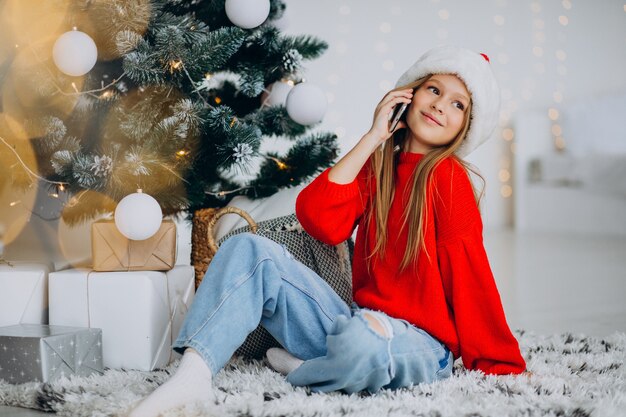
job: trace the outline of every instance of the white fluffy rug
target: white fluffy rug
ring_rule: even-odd
[[[231,361],[215,380],[218,397],[216,403],[188,404],[184,409],[174,410],[164,416],[238,416],[242,417],[271,416],[367,416],[480,417],[485,416],[502,417],[507,416],[626,417],[626,333],[616,333],[604,339],[568,334],[545,336],[519,331],[516,335],[533,376],[486,376],[479,372],[468,372],[457,360],[453,376],[447,380],[396,391],[383,391],[375,395],[313,394],[306,389],[293,387],[280,375],[259,362]],[[135,403],[165,380],[176,367],[175,363],[164,370],[152,372],[121,371],[109,370],[102,376],[59,380],[51,384],[36,384],[10,385],[0,380],[0,404],[54,411],[63,416],[123,416]]]

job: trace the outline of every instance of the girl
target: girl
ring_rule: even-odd
[[[487,57],[462,48],[443,46],[428,51],[400,77],[396,88],[387,94],[375,109],[372,126],[352,150],[333,167],[324,171],[297,196],[296,213],[306,232],[332,246],[349,238],[358,224],[353,261],[353,305],[348,307],[318,275],[295,260],[281,245],[249,233],[227,239],[213,259],[173,349],[184,353],[177,373],[136,408],[130,416],[151,416],[188,402],[212,399],[212,378],[260,322],[286,349],[270,349],[267,360],[295,386],[309,385],[313,391],[374,392],[382,388],[397,388],[450,377],[455,358],[461,357],[466,368],[492,374],[521,374],[526,368],[519,347],[506,322],[499,295],[482,242],[482,222],[476,198],[462,158],[486,140],[494,130],[498,118],[499,91]],[[390,117],[395,106],[409,104],[403,120],[390,132]]]

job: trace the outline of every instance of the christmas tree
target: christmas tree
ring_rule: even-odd
[[[33,4],[15,0],[2,2],[2,40],[0,44],[0,75],[2,103],[0,126],[0,189],[8,184],[27,188],[38,181],[49,185],[51,194],[68,198],[61,214],[67,223],[77,223],[114,210],[116,202],[140,188],[157,199],[165,215],[224,205],[234,196],[266,197],[285,187],[296,185],[328,166],[336,158],[338,150],[335,134],[308,131],[323,115],[325,102],[317,106],[318,115],[297,116],[323,94],[307,83],[303,83],[303,61],[317,58],[328,48],[326,43],[308,35],[286,36],[275,25],[287,6],[280,0],[54,0]],[[289,138],[291,147],[283,153],[260,152],[260,144],[269,137]],[[291,91],[286,105],[277,98],[278,91]],[[296,88],[305,85],[312,90],[293,98]]]

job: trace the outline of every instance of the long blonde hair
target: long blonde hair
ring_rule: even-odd
[[[416,264],[420,250],[424,249],[430,263],[432,261],[424,242],[425,221],[430,215],[426,201],[427,187],[432,179],[431,174],[441,161],[448,157],[454,158],[459,161],[467,174],[469,170],[479,176],[484,184],[479,197],[473,187],[477,206],[480,202],[484,191],[485,180],[470,164],[457,157],[454,153],[461,144],[467,133],[471,122],[470,118],[472,102],[467,107],[464,123],[459,133],[449,144],[434,148],[424,155],[416,166],[404,192],[410,191],[408,203],[404,210],[401,231],[408,225],[408,237],[406,249],[400,267],[402,271],[412,263]],[[378,254],[381,259],[389,239],[387,232],[388,217],[391,205],[396,191],[394,186],[397,166],[400,152],[405,149],[408,136],[406,128],[394,132],[393,137],[388,140],[369,157],[370,171],[368,189],[371,189],[371,181],[375,179],[376,193],[370,195],[365,219],[366,237],[369,232],[369,226],[374,218],[376,227],[376,243],[372,252],[367,258],[367,265],[369,270],[371,258]],[[410,88],[417,89],[431,77],[430,75],[419,79],[407,85],[396,88],[398,90]]]

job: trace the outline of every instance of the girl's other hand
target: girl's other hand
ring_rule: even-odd
[[[413,96],[413,89],[402,89],[404,90],[391,91],[384,96],[375,109],[372,126],[368,133],[379,142],[376,144],[381,144],[392,136],[395,131],[408,127],[404,121],[400,121],[392,133],[389,130],[393,111],[396,106],[400,106],[404,103],[410,104]]]

